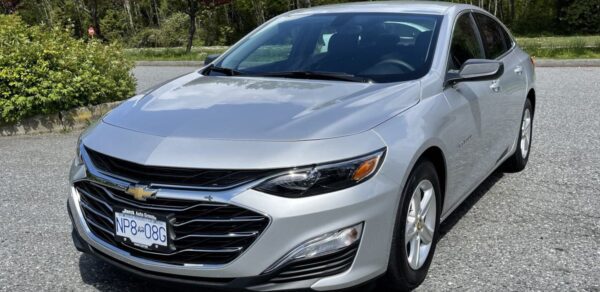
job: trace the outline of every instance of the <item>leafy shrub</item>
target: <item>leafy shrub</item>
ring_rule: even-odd
[[[86,42],[73,39],[65,31],[55,30],[44,30],[38,26],[26,26],[17,15],[0,15],[0,122],[12,123],[36,114],[47,114],[80,106],[97,104],[124,99],[133,94],[135,89],[135,80],[131,74],[132,62],[126,60],[120,48],[113,45],[104,45],[98,42]]]
[[[127,20],[127,13],[122,10],[117,10],[111,9],[107,10],[105,16],[101,19],[100,23],[100,27],[102,28],[103,37],[110,41],[117,42],[117,41],[121,42],[127,38],[130,32],[129,26]]]
[[[597,0],[575,0],[566,10],[565,20],[569,25],[569,29],[573,32],[582,33],[600,33],[600,2]]]
[[[162,24],[160,28],[147,28],[142,30],[135,34],[129,44],[134,47],[175,47],[182,46],[187,43],[188,30],[189,20],[187,15],[177,11],[167,18]]]

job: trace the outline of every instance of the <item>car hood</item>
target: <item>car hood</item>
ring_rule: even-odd
[[[336,81],[305,80],[253,77],[208,77],[195,72],[169,82],[146,94],[131,98],[115,109],[103,119],[105,123],[125,129],[157,136],[231,140],[286,141],[327,139],[351,135],[366,131],[419,102],[420,88],[418,81],[390,84],[356,83]]]

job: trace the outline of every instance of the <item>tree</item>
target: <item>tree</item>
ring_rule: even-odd
[[[0,13],[5,14],[10,14],[15,12],[20,2],[19,0],[0,0]]]
[[[186,48],[186,52],[190,54],[193,43],[194,36],[196,32],[196,16],[198,12],[198,2],[195,0],[187,0],[188,5],[186,10],[185,13],[188,14],[189,18],[189,25],[188,42]]]
[[[186,46],[186,52],[190,54],[193,43],[193,40],[197,30],[196,25],[196,19],[197,15],[200,10],[200,5],[207,9],[214,9],[219,6],[232,2],[232,0],[187,0],[187,6],[185,12],[189,17],[189,25],[190,25],[188,33],[188,42]]]
[[[562,11],[564,11],[564,19],[573,33],[600,33],[600,2],[597,0],[576,0],[567,7],[561,7]]]

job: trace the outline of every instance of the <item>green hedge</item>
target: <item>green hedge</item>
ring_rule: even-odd
[[[14,123],[24,118],[38,114],[48,114],[81,106],[97,104],[124,99],[135,93],[135,80],[131,73],[133,63],[125,59],[121,49],[113,45],[104,45],[97,41],[87,42],[73,39],[66,31],[42,29],[36,26],[27,26],[16,15],[0,15],[0,123]]]

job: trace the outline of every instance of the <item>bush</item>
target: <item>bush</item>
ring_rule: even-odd
[[[160,28],[145,28],[134,35],[129,43],[133,47],[176,47],[185,45],[187,43],[188,29],[188,17],[185,13],[175,12],[165,20]]]
[[[569,28],[572,32],[593,34],[600,33],[600,2],[597,0],[575,0],[566,10],[565,20],[569,24]]]
[[[112,45],[107,46],[95,41],[87,43],[70,37],[67,32],[58,30],[46,30],[36,26],[27,26],[16,15],[0,15],[0,122],[13,123],[30,116],[38,114],[48,114],[81,106],[97,104],[124,99],[134,94],[135,88],[135,80],[130,72],[133,66],[132,62],[126,60],[120,48]]]

